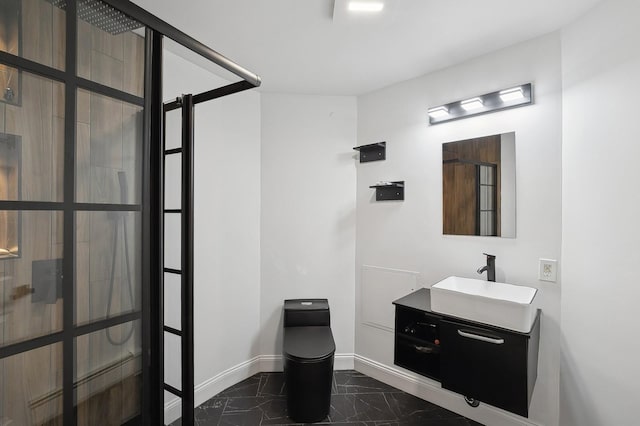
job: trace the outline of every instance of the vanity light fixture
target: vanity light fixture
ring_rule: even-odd
[[[533,103],[533,90],[532,83],[525,84],[493,92],[459,101],[453,102],[443,105],[432,107],[428,109],[429,123],[433,125],[449,121],[512,108],[529,105]]]
[[[499,95],[501,99],[503,102],[507,102],[516,100],[524,98],[524,94],[522,88],[523,87],[517,87],[515,88],[508,89],[501,91],[500,91]]]
[[[384,3],[380,1],[351,1],[348,5],[348,10],[352,12],[366,12],[373,13],[382,11],[384,7]]]
[[[460,102],[460,106],[466,111],[470,111],[478,109],[483,107],[484,105],[483,101],[480,97],[476,97],[471,99],[465,100]]]
[[[449,115],[449,112],[447,108],[443,106],[438,107],[432,108],[428,110],[429,116],[437,119],[439,118],[443,118]]]

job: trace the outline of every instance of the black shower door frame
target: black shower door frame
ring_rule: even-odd
[[[159,137],[151,130],[160,126],[153,114],[155,97],[159,95],[153,91],[161,85],[161,38],[151,30],[146,29],[145,64],[145,97],[139,97],[77,76],[77,5],[75,0],[67,0],[66,5],[66,24],[65,69],[61,70],[5,52],[0,52],[0,63],[64,84],[65,98],[63,180],[63,202],[27,201],[0,201],[0,210],[17,211],[42,211],[61,212],[63,216],[63,243],[62,330],[57,332],[0,347],[0,359],[58,343],[62,343],[62,413],[64,426],[73,426],[77,423],[74,390],[74,370],[76,359],[75,338],[134,321],[142,321],[142,376],[142,394],[141,415],[131,420],[129,424],[155,424],[154,415],[157,402],[149,391],[157,379],[159,369],[153,363],[154,345],[152,327],[157,309],[153,304],[151,285],[159,258],[158,252],[157,223],[154,219],[158,201],[154,196],[157,192],[157,171],[153,163],[153,151],[159,149],[152,146],[151,141]],[[143,141],[142,204],[115,204],[81,203],[75,202],[76,174],[76,139],[77,89],[81,89],[144,108]],[[143,224],[142,235],[142,306],[140,310],[134,310],[81,325],[74,324],[76,306],[75,291],[76,236],[75,217],[76,212],[98,212],[141,212]]]
[[[31,201],[0,201],[0,210],[19,211],[55,211],[63,213],[63,325],[61,331],[0,347],[0,359],[57,343],[63,343],[62,390],[63,426],[75,426],[77,422],[74,389],[74,370],[76,358],[74,340],[78,337],[137,320],[142,321],[142,390],[141,415],[131,420],[128,424],[163,425],[164,410],[163,309],[163,238],[164,226],[163,213],[163,124],[162,62],[163,40],[165,36],[238,76],[242,81],[193,96],[193,104],[217,98],[260,86],[261,78],[127,0],[101,0],[145,26],[145,47],[144,96],[141,97],[77,76],[78,43],[77,38],[77,25],[78,9],[76,0],[66,0],[66,26],[65,69],[61,70],[18,56],[0,51],[0,63],[65,84],[63,202]],[[142,216],[142,264],[141,309],[80,325],[74,325],[76,302],[74,293],[76,253],[75,213],[79,211],[105,211],[140,212]],[[140,204],[104,204],[75,202],[75,189],[77,89],[83,89],[143,108],[142,175],[142,199]],[[183,360],[183,371],[193,377],[193,360]],[[183,306],[183,315],[193,315],[192,299],[191,306]]]

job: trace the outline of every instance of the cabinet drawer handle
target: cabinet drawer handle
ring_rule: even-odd
[[[504,343],[504,339],[500,338],[492,338],[475,334],[470,333],[460,330],[458,330],[458,334],[463,337],[469,338],[486,342],[494,344],[502,344]]]
[[[428,347],[414,345],[414,349],[418,352],[423,353],[432,353],[433,351],[433,349]]]

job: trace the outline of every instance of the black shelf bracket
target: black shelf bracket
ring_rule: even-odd
[[[391,182],[382,182],[375,185],[370,186],[370,188],[376,188],[376,201],[385,201],[400,200],[404,200],[404,181],[395,181]]]
[[[386,142],[379,142],[377,143],[371,144],[354,147],[353,149],[360,152],[360,163],[367,162],[385,160],[386,158]]]

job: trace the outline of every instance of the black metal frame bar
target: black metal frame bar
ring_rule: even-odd
[[[127,0],[101,0],[105,3],[108,4],[124,13],[133,19],[150,28],[158,32],[216,64],[238,76],[255,87],[260,86],[261,81],[260,77],[237,64],[214,50],[188,35],[148,12],[142,8]]]
[[[246,90],[254,88],[255,86],[249,82],[245,81],[242,81],[234,83],[225,86],[201,93],[193,96],[193,104],[196,105],[200,103],[223,97],[228,95],[237,93]]]
[[[182,242],[181,265],[182,302],[181,319],[182,347],[181,351],[182,361],[182,422],[186,425],[194,425],[195,394],[194,371],[194,324],[193,307],[194,303],[193,276],[194,262],[193,257],[194,247],[193,242],[194,228],[193,224],[194,180],[194,173],[193,169],[194,161],[193,153],[194,135],[194,104],[192,95],[184,95],[182,105],[182,193],[182,203],[181,228]]]
[[[0,201],[0,210],[15,210],[38,211],[63,211],[71,205],[75,211],[127,211],[131,212],[142,211],[143,209],[141,205],[129,204],[123,204],[119,205],[115,204],[101,204],[79,203],[53,202],[27,201]]]
[[[61,342],[63,337],[63,331],[59,331],[53,333],[23,341],[7,345],[0,348],[0,359],[6,358],[17,354],[53,344]]]
[[[195,95],[193,95],[193,104],[194,106],[198,104],[239,92],[250,89],[255,88],[251,83],[245,81],[241,81],[224,86]],[[174,101],[166,103],[164,106],[165,113],[182,108],[182,97]],[[182,148],[176,148],[166,151],[167,154],[181,152]]]
[[[476,190],[476,206],[475,229],[475,235],[481,236],[481,214],[488,211],[493,212],[492,219],[493,233],[490,235],[482,235],[483,236],[498,236],[497,233],[497,165],[492,163],[485,163],[469,161],[458,161],[462,163],[474,164],[475,168],[476,182],[475,186]],[[494,204],[494,209],[485,210],[481,210],[481,190],[482,186],[488,186],[492,187]],[[491,167],[493,171],[495,183],[493,185],[481,184],[481,167]]]
[[[177,154],[182,154],[182,180],[181,209],[163,209],[164,214],[181,214],[181,269],[163,268],[163,272],[181,275],[181,330],[164,325],[161,332],[163,337],[165,332],[179,336],[181,340],[181,375],[182,379],[181,391],[166,383],[163,384],[163,389],[182,399],[182,425],[194,425],[195,392],[194,385],[194,320],[193,316],[194,300],[193,265],[193,239],[194,229],[193,225],[194,167],[194,108],[196,104],[219,98],[253,88],[253,84],[243,81],[201,93],[197,95],[185,95],[163,105],[164,116],[168,112],[181,109],[182,142],[181,147],[165,150],[166,142],[163,137],[163,150],[164,156]],[[163,188],[165,184],[165,175],[162,176]]]
[[[62,83],[74,83],[80,89],[86,90],[139,106],[144,106],[144,98],[80,77],[76,75],[70,75],[69,72],[50,67],[28,59],[12,55],[8,53],[0,51],[0,62],[23,71],[42,77]]]
[[[143,391],[142,400],[143,412],[149,417],[143,416],[144,425],[162,425],[164,416],[163,410],[164,402],[163,372],[164,366],[162,328],[164,324],[163,291],[163,240],[164,218],[162,211],[164,204],[163,198],[164,176],[163,145],[164,135],[162,97],[163,76],[162,72],[163,36],[147,27],[145,56],[146,60],[145,91],[145,108],[144,145],[146,149],[144,157],[143,188],[144,188],[143,205],[147,207],[143,212],[143,241],[148,241],[147,250],[143,252],[143,270],[148,271],[143,276],[143,309],[145,321],[143,321],[143,348],[146,353],[147,367],[143,371],[143,382],[147,387],[147,392]]]
[[[182,152],[182,148],[174,148],[165,151],[165,154],[177,154]]]
[[[181,250],[180,269],[163,267],[163,272],[180,275],[180,293],[181,329],[187,328],[187,333],[163,324],[162,329],[162,336],[164,340],[164,332],[180,337],[181,367],[181,389],[176,388],[165,382],[163,384],[163,389],[181,399],[181,421],[186,425],[193,425],[194,419],[193,346],[193,282],[188,277],[192,277],[193,271],[187,272],[184,267],[194,263],[188,260],[189,252],[187,247],[192,246],[193,235],[185,232],[188,219],[181,215]],[[186,146],[192,146],[193,138],[193,112],[192,97],[188,96],[191,107],[187,109],[183,101],[187,95],[183,95],[172,102],[163,105],[163,118],[167,112],[180,109],[181,117],[181,147],[166,150],[166,118],[163,122],[163,164],[167,156],[181,154],[181,204],[180,209],[163,209],[163,220],[165,214],[187,213],[191,211],[185,203],[189,193],[189,185],[194,184],[189,178],[193,173],[189,173],[189,154],[193,151]],[[162,192],[166,191],[166,175],[162,176],[163,187]]]
[[[77,100],[76,72],[77,62],[77,6],[76,1],[69,1],[66,10],[66,44],[65,67],[65,86],[64,169],[63,199],[64,201],[63,236],[63,330],[63,426],[72,426],[76,425],[76,414],[74,396],[74,377],[76,354],[73,333],[76,301],[75,300],[75,268],[76,264],[75,253],[76,234],[75,229],[75,211],[72,204],[75,199],[75,186],[76,180],[75,167]]]
[[[174,387],[165,383],[163,386],[164,390],[166,390],[173,394],[174,395],[180,398],[182,398],[182,391],[181,391]]]

